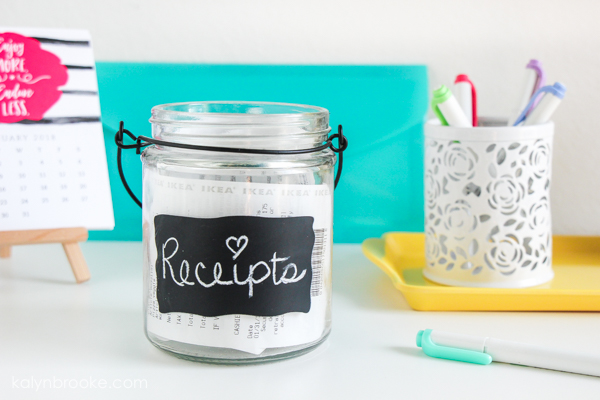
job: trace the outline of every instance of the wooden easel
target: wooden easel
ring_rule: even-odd
[[[84,228],[63,228],[59,229],[28,230],[20,231],[8,231],[0,232],[0,258],[9,258],[11,254],[11,246],[18,245],[48,243],[61,243],[66,254],[77,283],[81,283],[90,279],[90,274],[84,257],[79,246],[78,242],[86,241],[88,237],[88,231]]]

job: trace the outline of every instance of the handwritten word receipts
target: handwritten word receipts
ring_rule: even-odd
[[[238,276],[237,262],[232,268],[233,280],[222,280],[223,270],[222,266],[220,262],[215,262],[212,272],[212,282],[207,283],[201,278],[202,270],[208,269],[203,262],[198,262],[195,267],[194,272],[196,281],[189,281],[190,275],[190,265],[188,260],[183,260],[179,269],[178,277],[170,261],[179,250],[179,243],[175,237],[171,237],[162,245],[162,269],[163,279],[166,279],[167,271],[170,271],[170,275],[174,283],[180,286],[200,284],[205,288],[210,288],[216,285],[248,285],[248,298],[253,298],[254,285],[262,283],[271,276],[274,285],[286,284],[298,282],[306,276],[306,268],[298,276],[298,266],[294,263],[288,263],[283,269],[281,274],[277,273],[277,263],[286,262],[291,257],[277,257],[277,252],[273,252],[273,256],[269,261],[271,265],[264,261],[259,261],[250,265],[248,275],[245,280],[240,280]],[[243,235],[238,238],[231,236],[226,240],[226,247],[233,252],[232,260],[236,260],[246,247],[249,241],[247,236]],[[257,280],[255,273],[258,268],[262,275]],[[232,248],[230,244],[231,240],[237,244],[237,248]],[[288,272],[293,270],[290,277]],[[167,248],[173,248],[171,251]]]

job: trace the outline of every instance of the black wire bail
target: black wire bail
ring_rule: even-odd
[[[237,153],[275,155],[287,155],[304,154],[321,151],[328,148],[338,154],[338,165],[337,172],[334,183],[334,189],[336,189],[342,174],[343,160],[343,152],[348,148],[348,140],[343,134],[342,125],[338,125],[338,129],[337,133],[330,135],[325,143],[314,148],[293,150],[272,150],[220,147],[187,144],[164,141],[144,136],[136,136],[126,129],[124,129],[124,122],[120,121],[119,128],[115,136],[115,143],[117,146],[117,164],[120,177],[124,187],[130,196],[139,207],[142,207],[142,203],[135,195],[128,184],[125,177],[122,166],[122,150],[132,149],[136,149],[136,154],[141,154],[141,149],[151,145],[157,145],[194,150]],[[136,143],[124,144],[124,134]],[[338,148],[333,145],[333,139],[338,139]]]

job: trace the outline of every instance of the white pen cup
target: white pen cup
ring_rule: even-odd
[[[481,117],[479,127],[467,128],[443,126],[436,120],[428,121],[425,126],[425,224],[427,265],[422,272],[431,281],[445,285],[478,287],[513,288],[532,287],[552,280],[552,241],[550,195],[551,169],[554,126],[552,122],[539,125],[508,127],[504,121]]]

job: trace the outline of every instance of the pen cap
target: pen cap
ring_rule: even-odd
[[[541,64],[538,60],[532,59],[526,66],[525,70],[524,81],[519,87],[518,98],[515,99],[514,106],[511,112],[511,117],[508,124],[513,125],[527,105],[533,96],[545,83],[545,74]],[[539,99],[534,101],[534,105],[538,104]]]
[[[442,125],[457,126],[468,127],[472,126],[471,122],[466,117],[460,106],[450,90],[444,85],[442,85],[437,89],[433,91],[432,106],[434,112],[440,121]]]
[[[537,77],[536,83],[533,90],[532,94],[534,93],[542,87],[545,83],[546,77],[545,78],[545,73],[542,67],[541,62],[535,59],[533,59],[527,64],[526,69],[531,69],[536,73]]]
[[[550,200],[550,190],[553,124],[509,127],[504,120],[491,127],[489,119],[480,118],[480,125],[472,128],[460,128],[440,125],[437,121],[428,121],[425,126],[425,204],[426,264],[423,273],[427,279],[445,285],[481,287],[514,288],[527,287],[542,284],[552,279],[551,258],[552,254]]]
[[[478,126],[477,113],[477,98],[475,86],[466,74],[459,74],[455,80],[455,86],[468,85],[468,89],[465,93],[457,92],[458,101],[466,115],[472,122],[472,126]]]
[[[545,73],[542,67],[541,62],[536,59],[532,59],[527,65],[526,68],[534,71],[536,75],[535,83],[532,91],[531,92],[532,96],[541,88],[545,85],[546,79]],[[534,101],[534,107],[539,101],[539,99]]]
[[[444,85],[441,85],[438,89],[433,90],[432,105],[432,109],[436,116],[440,121],[442,125],[448,125],[448,123],[444,116],[439,109],[439,104],[448,101],[452,96],[451,91]]]
[[[531,125],[548,122],[552,114],[558,106],[566,93],[566,87],[558,81],[554,85],[550,85],[543,87],[536,92],[514,123],[515,126],[527,119],[528,120],[527,125]],[[548,104],[542,105],[538,104],[538,106],[534,105],[539,101],[541,102],[542,95],[545,97],[549,95],[552,96],[556,99]],[[532,117],[527,114],[537,113]]]
[[[484,352],[484,347],[482,342],[480,346],[472,345],[473,339],[479,342],[478,338],[465,335],[442,333],[447,336],[449,335],[459,339],[456,347],[453,340],[450,345],[441,345],[434,337],[438,332],[430,329],[419,331],[417,335],[417,346],[422,348],[425,353],[431,357],[467,362],[484,365],[492,363],[492,357]],[[469,347],[475,347],[475,349],[469,349]],[[467,347],[464,346],[466,343]]]

